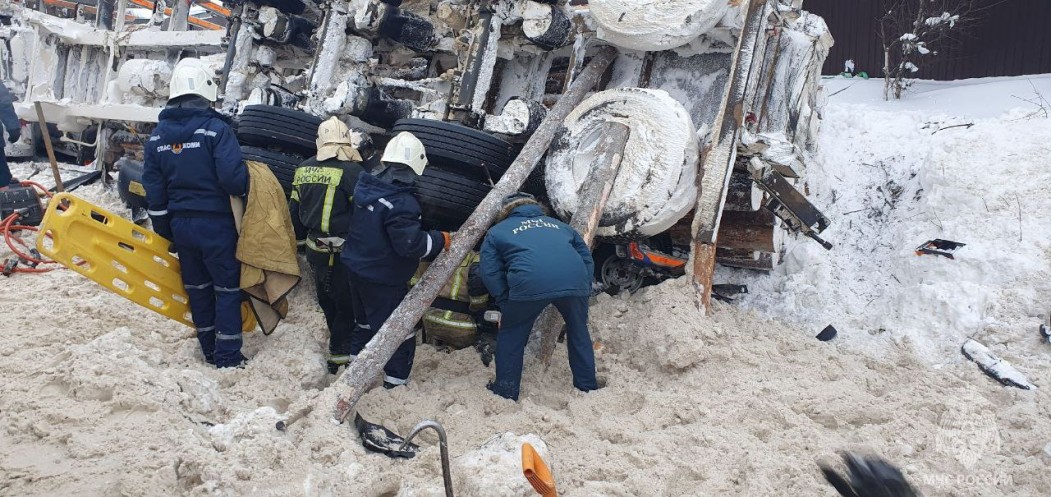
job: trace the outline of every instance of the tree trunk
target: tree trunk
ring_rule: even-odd
[[[606,122],[602,134],[602,140],[597,146],[595,161],[578,197],[579,202],[571,221],[571,227],[579,232],[587,245],[592,248],[595,235],[604,208],[612,189],[621,161],[630,129],[625,125],[614,122]],[[556,340],[563,323],[561,316],[553,306],[547,306],[534,326],[533,333],[541,335],[541,359],[546,369],[549,364],[556,345]]]

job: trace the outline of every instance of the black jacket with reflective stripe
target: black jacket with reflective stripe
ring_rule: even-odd
[[[290,202],[290,207],[297,240],[314,239],[320,237],[337,236],[345,239],[349,231],[353,208],[353,193],[359,176],[363,169],[357,162],[343,161],[332,159],[321,162],[312,157],[299,165],[295,172]]]

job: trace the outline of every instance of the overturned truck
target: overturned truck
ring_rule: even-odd
[[[546,115],[598,51],[616,46],[617,54],[588,97],[565,118],[524,187],[545,200],[561,218],[569,218],[581,207],[581,198],[609,122],[627,126],[616,175],[598,223],[597,278],[610,289],[634,290],[646,282],[684,274],[692,246],[695,278],[710,287],[711,263],[769,271],[778,264],[785,233],[797,232],[816,239],[829,222],[796,191],[819,124],[819,73],[832,42],[822,18],[801,10],[801,0],[679,0],[659,3],[636,0],[388,0],[176,2],[128,0],[92,0],[95,15],[55,10],[53,1],[9,5],[4,15],[2,79],[21,98],[17,108],[22,119],[36,121],[33,104],[40,101],[52,138],[119,178],[122,193],[132,207],[144,205],[136,174],[141,174],[142,142],[167,99],[169,71],[181,57],[201,57],[213,67],[221,92],[221,111],[234,121],[245,157],[266,163],[288,189],[297,163],[315,152],[315,132],[323,117],[337,116],[358,132],[357,141],[367,159],[396,131],[411,131],[424,142],[431,163],[417,187],[425,223],[436,229],[456,231],[507,170]],[[147,4],[153,11],[132,13]]]

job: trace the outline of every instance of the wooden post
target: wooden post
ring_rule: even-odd
[[[42,137],[55,181],[55,191],[60,193],[64,191],[64,186],[60,176],[49,132],[40,101],[36,101],[34,104]]]
[[[380,374],[384,366],[397,348],[402,343],[466,255],[484,235],[499,211],[504,197],[518,191],[549,146],[564,119],[598,82],[618,53],[614,47],[602,47],[570,88],[549,112],[507,171],[453,237],[451,246],[432,263],[417,285],[412,288],[406,297],[365,348],[334,383],[305,406],[290,413],[285,425],[290,424],[312,411],[314,405],[334,401],[333,419],[341,423],[354,410],[356,403]]]
[[[576,212],[572,216],[571,227],[579,232],[587,245],[592,247],[601,216],[620,168],[623,153],[630,131],[627,125],[615,122],[605,122],[602,134],[602,139],[597,146],[597,157],[579,193]],[[540,357],[546,369],[549,364],[555,348],[559,331],[563,322],[561,316],[553,306],[548,306],[535,323],[533,332],[541,337]]]
[[[707,313],[711,313],[711,288],[716,259],[716,242],[722,209],[725,202],[730,177],[735,162],[739,133],[744,124],[746,96],[752,91],[749,86],[755,63],[761,62],[766,44],[762,36],[767,18],[768,0],[746,0],[745,7],[747,14],[731,64],[727,87],[713,130],[711,141],[702,151],[697,183],[698,193],[691,230],[693,234],[691,259],[687,267],[692,274],[693,282],[699,298],[698,306],[703,306]]]

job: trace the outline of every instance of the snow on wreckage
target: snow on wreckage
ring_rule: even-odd
[[[194,54],[212,65],[223,85],[223,110],[234,120],[244,156],[267,164],[288,190],[294,166],[312,153],[320,116],[336,115],[358,130],[358,143],[384,144],[392,130],[418,134],[432,162],[417,187],[425,223],[435,229],[458,231],[511,169],[528,173],[511,179],[551,203],[560,216],[568,219],[595,207],[580,204],[577,194],[588,181],[600,124],[619,121],[630,129],[618,170],[598,222],[597,235],[607,242],[597,276],[609,287],[637,288],[641,281],[683,274],[690,244],[720,241],[715,255],[724,264],[768,270],[778,263],[784,226],[815,236],[824,226],[823,217],[790,188],[801,175],[817,128],[817,77],[831,40],[821,20],[785,2],[674,1],[669,6],[627,1],[573,1],[563,4],[500,0],[484,9],[474,3],[352,0],[325,6],[294,1],[233,4],[224,37],[220,31],[179,31],[185,11],[155,16],[145,25],[125,23],[125,2],[117,2],[116,24],[99,14],[94,26],[15,6],[4,76],[21,96],[20,115],[29,120],[27,102],[41,101],[61,143],[74,143],[94,129],[96,165],[121,176],[122,194],[134,205],[141,172],[141,142],[167,97],[166,75],[177,58]],[[597,92],[574,110],[557,131],[541,138],[541,124],[587,67],[609,44],[623,49],[591,85]],[[709,226],[708,240],[697,239],[698,223]],[[432,270],[425,278],[447,277]]]

